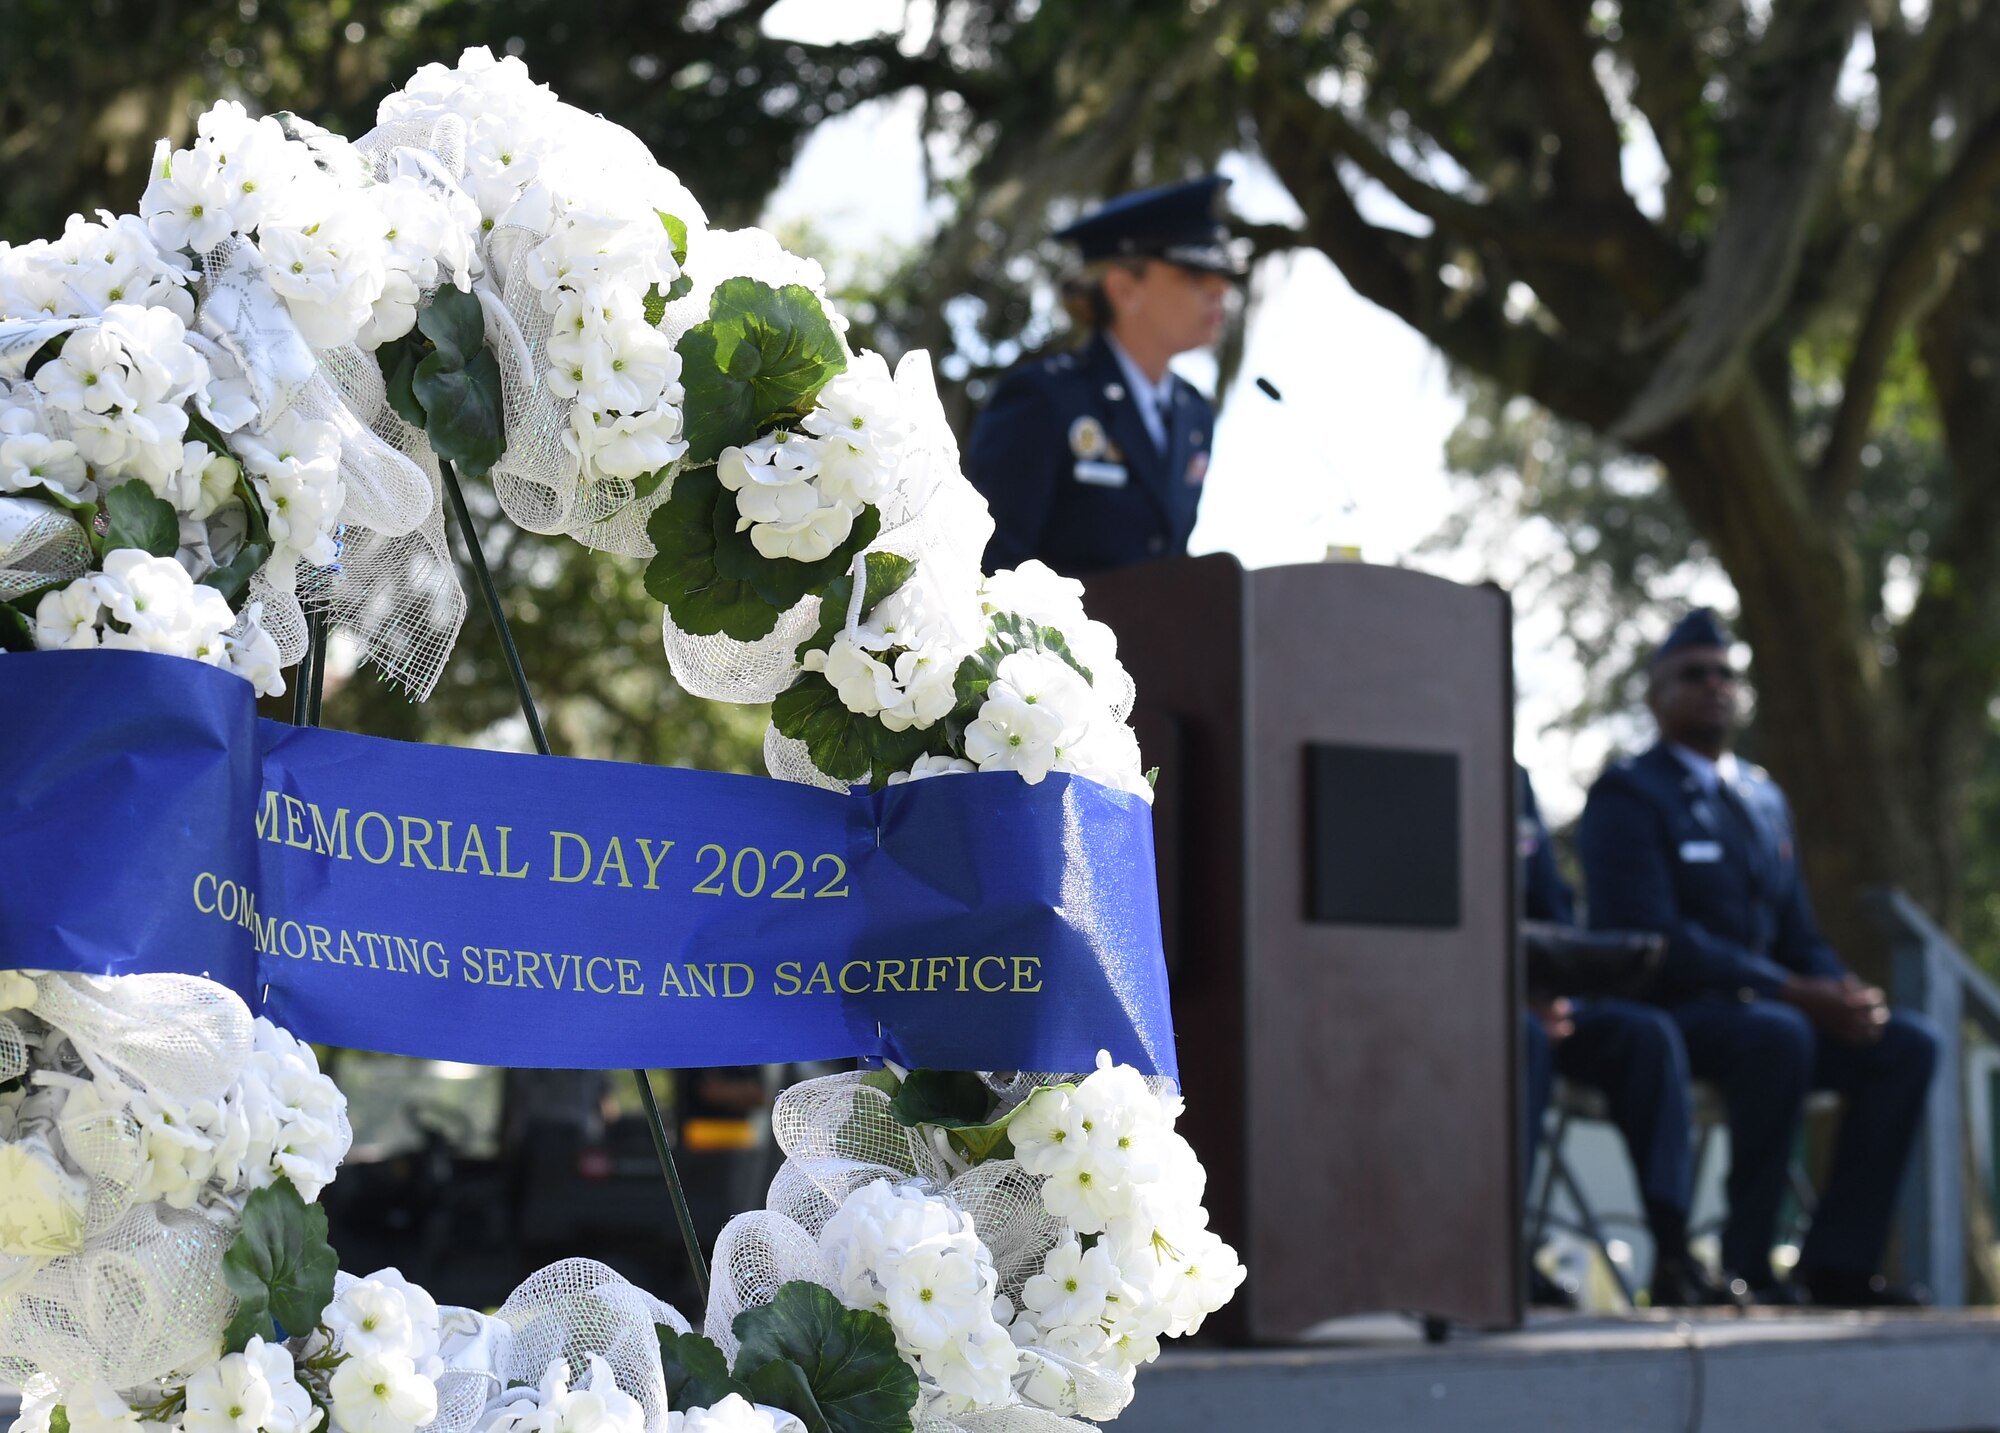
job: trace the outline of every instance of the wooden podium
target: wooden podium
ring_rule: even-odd
[[[1135,722],[1147,763],[1161,768],[1155,812],[1164,933],[1187,1106],[1182,1127],[1207,1165],[1213,1226],[1242,1252],[1250,1277],[1218,1327],[1232,1341],[1280,1342],[1338,1314],[1395,1309],[1487,1327],[1518,1324],[1522,1305],[1519,1049],[1510,608],[1505,593],[1394,568],[1342,563],[1245,571],[1232,557],[1214,556],[1126,568],[1087,580],[1089,613],[1111,624],[1139,692]]]

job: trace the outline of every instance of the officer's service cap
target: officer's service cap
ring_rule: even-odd
[[[1194,270],[1239,276],[1246,271],[1242,260],[1233,252],[1224,217],[1223,194],[1231,181],[1220,175],[1207,175],[1195,180],[1140,191],[1113,199],[1053,236],[1077,245],[1086,264],[1106,259],[1154,257]]]
[[[1689,612],[1678,622],[1656,649],[1651,660],[1654,665],[1677,652],[1692,648],[1729,647],[1732,638],[1712,608],[1702,607]]]

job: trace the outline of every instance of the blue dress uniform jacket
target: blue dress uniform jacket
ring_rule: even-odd
[[[1162,415],[1170,432],[1165,453],[1155,446],[1116,356],[1102,335],[1095,335],[1082,349],[1024,363],[1007,374],[975,424],[968,447],[967,476],[986,498],[997,528],[984,557],[988,570],[1006,569],[1037,558],[1066,576],[1185,554],[1205,479],[1214,423],[1213,407],[1189,384],[1174,376],[1170,409]]]
[[[1664,742],[1638,757],[1610,766],[1592,787],[1581,823],[1579,845],[1590,903],[1590,923],[1597,928],[1662,931],[1670,941],[1661,973],[1661,998],[1671,1001],[1706,994],[1775,996],[1791,975],[1840,977],[1846,970],[1816,928],[1798,865],[1791,814],[1782,792],[1761,769],[1743,763],[1734,783],[1720,782],[1712,795]]]

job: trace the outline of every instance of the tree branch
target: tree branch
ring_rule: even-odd
[[[1691,298],[1688,328],[1658,364],[1652,379],[1612,432],[1627,441],[1660,430],[1713,399],[1736,378],[1741,357],[1784,305],[1823,184],[1834,126],[1835,89],[1859,8],[1859,0],[1799,0],[1775,12],[1747,92],[1745,130],[1759,140],[1730,178],[1731,203],[1707,257],[1701,284]]]
[[[1592,46],[1586,33],[1584,10],[1569,0],[1519,0],[1518,12],[1530,56],[1543,83],[1539,89],[1553,131],[1562,144],[1556,164],[1559,184],[1594,205],[1631,204],[1621,176],[1622,140],[1606,95],[1594,69]]]
[[[1881,274],[1856,337],[1835,420],[1814,479],[1823,506],[1842,503],[1858,479],[1860,453],[1872,424],[1877,395],[1898,334],[1934,302],[1945,287],[1937,282],[1939,262],[1970,228],[1982,221],[1984,205],[2000,181],[2000,110],[1994,111],[1971,137],[1951,170],[1908,219],[1887,248]]]
[[[1421,277],[1429,242],[1373,225],[1363,218],[1328,152],[1312,143],[1312,120],[1300,118],[1299,108],[1312,102],[1275,88],[1256,103],[1262,150],[1307,215],[1309,240],[1332,259],[1354,290],[1415,328],[1454,361],[1528,395],[1562,417],[1602,428],[1639,384],[1616,357],[1568,348],[1535,327],[1507,322],[1494,294],[1441,298],[1436,280]]]

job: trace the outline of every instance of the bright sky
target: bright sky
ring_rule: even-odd
[[[1190,546],[1196,552],[1227,550],[1251,567],[1321,560],[1329,546],[1358,546],[1368,562],[1419,566],[1462,581],[1495,576],[1488,551],[1417,553],[1455,506],[1442,450],[1462,406],[1450,393],[1442,357],[1403,323],[1356,295],[1325,256],[1309,251],[1267,260],[1253,277],[1242,377],[1223,405],[1201,515]],[[932,214],[922,183],[918,104],[912,95],[873,104],[820,126],[766,209],[767,226],[807,220],[831,248],[829,265],[880,246],[911,247],[931,232]],[[1605,742],[1542,738],[1541,730],[1575,695],[1581,678],[1568,664],[1542,656],[1553,633],[1545,614],[1516,610],[1517,747],[1551,819],[1566,820],[1580,808],[1584,786],[1606,758]],[[811,40],[854,39],[902,27],[902,0],[850,0],[837,7],[810,0],[783,0],[766,19],[770,32]],[[1288,222],[1300,217],[1288,194],[1262,164],[1235,156],[1222,167],[1232,176],[1231,208],[1253,222]],[[1174,365],[1204,391],[1213,391],[1216,365],[1208,354],[1190,354]],[[1363,206],[1378,223],[1398,223],[1395,201],[1365,194]],[[1276,404],[1251,385],[1261,374],[1284,395]]]

